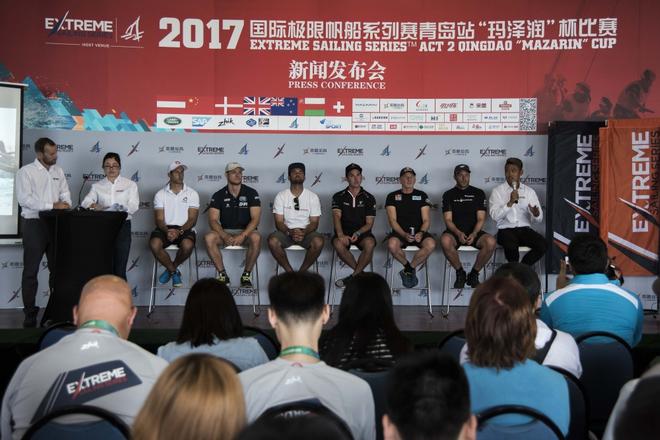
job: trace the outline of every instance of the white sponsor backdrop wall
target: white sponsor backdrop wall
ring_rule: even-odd
[[[138,133],[112,133],[39,130],[31,129],[24,132],[23,164],[34,160],[33,141],[42,136],[51,137],[59,146],[58,163],[66,173],[75,206],[85,173],[92,175],[82,192],[84,198],[92,182],[103,178],[101,164],[103,154],[112,151],[119,153],[122,159],[122,175],[137,181],[142,206],[131,221],[133,238],[127,274],[137,305],[147,305],[149,300],[153,259],[148,248],[148,237],[154,226],[152,204],[154,193],[167,183],[166,166],[175,159],[189,165],[184,181],[200,193],[201,207],[197,228],[198,234],[197,252],[200,277],[216,275],[206,252],[202,237],[209,229],[204,211],[212,194],[226,184],[223,168],[228,161],[239,161],[245,168],[244,181],[259,191],[262,202],[262,214],[259,229],[264,237],[275,229],[270,207],[277,192],[287,187],[287,164],[301,160],[307,167],[305,186],[320,195],[323,211],[319,230],[329,238],[332,232],[331,195],[344,187],[344,167],[353,161],[363,167],[363,186],[376,197],[378,208],[374,231],[380,243],[374,258],[374,270],[385,275],[387,255],[386,246],[380,242],[389,230],[383,205],[387,194],[399,188],[398,175],[402,167],[411,165],[417,172],[417,187],[428,194],[433,203],[431,232],[437,235],[444,230],[441,208],[442,193],[454,185],[452,174],[455,165],[466,162],[472,169],[471,182],[489,195],[492,188],[502,182],[505,157],[516,156],[524,161],[524,180],[536,190],[543,205],[545,200],[547,137],[538,135],[424,136],[224,134]],[[22,265],[22,249],[17,246],[0,246],[1,308],[22,307],[20,292]],[[439,247],[430,257],[432,302],[440,305],[445,259]],[[262,303],[267,303],[267,281],[274,274],[275,265],[264,240],[258,261]],[[188,288],[171,289],[165,287],[157,293],[157,304],[180,305],[185,303]],[[425,292],[402,290],[394,299],[395,305],[421,305],[426,303]],[[238,282],[244,258],[241,253],[224,254],[231,279]],[[45,305],[48,299],[47,272],[44,259],[39,277],[38,305]],[[330,272],[331,246],[328,240],[319,260],[319,271],[327,281]],[[651,291],[649,279],[627,280],[627,287],[640,288],[640,293]],[[472,290],[466,289],[456,298],[457,291],[451,290],[452,304],[466,305]],[[237,304],[251,304],[251,291],[239,289],[235,292]],[[489,219],[486,226],[488,232],[495,233],[495,224]],[[468,271],[474,257],[465,255],[465,266]],[[293,264],[300,264],[302,256],[291,255]],[[536,229],[543,234],[546,225],[541,223]],[[189,266],[185,264],[180,267],[185,277]]]

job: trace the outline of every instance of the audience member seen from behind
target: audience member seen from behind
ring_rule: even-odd
[[[323,325],[329,320],[329,308],[324,302],[324,279],[316,273],[306,272],[288,272],[271,278],[268,286],[270,305],[268,312],[269,322],[274,329],[282,348],[278,359],[243,372],[239,376],[244,389],[248,422],[258,419],[266,410],[277,406],[302,401],[314,401],[321,404],[345,422],[356,439],[371,440],[375,438],[374,402],[369,384],[358,377],[327,365],[321,361],[318,352],[318,341]]]
[[[606,245],[599,237],[585,233],[575,235],[568,247],[569,264],[575,276],[568,285],[547,295],[542,304],[540,317],[549,327],[564,331],[576,337],[589,332],[602,331],[612,333],[622,338],[631,346],[635,346],[641,340],[643,325],[643,307],[638,295],[617,285],[609,279],[606,273],[609,263]],[[599,338],[592,342],[609,342],[604,338]]]
[[[534,343],[535,351],[532,359],[540,364],[562,368],[578,378],[582,375],[582,368],[578,346],[570,334],[558,330],[550,329],[541,319],[536,319],[537,332]],[[537,274],[530,266],[516,262],[511,262],[503,265],[495,272],[494,276],[509,278],[519,282],[527,293],[533,313],[541,306],[541,284]],[[469,357],[466,343],[461,353],[461,363],[467,362]]]
[[[245,424],[245,406],[241,384],[233,368],[226,362],[213,356],[204,354],[193,354],[177,359],[167,367],[156,382],[136,419],[133,429],[133,440],[154,440],[183,439],[234,440]]]
[[[385,361],[393,364],[394,360],[403,354],[412,351],[412,344],[401,332],[397,327],[394,319],[390,289],[385,279],[379,274],[367,272],[363,272],[352,277],[348,283],[342,297],[339,312],[338,322],[321,340],[321,357],[329,365],[339,368],[346,368],[353,361],[365,359],[371,359]]]
[[[658,411],[660,407],[660,377],[655,376],[647,378],[641,380],[633,391],[617,421],[615,428],[614,439],[619,440],[643,440],[657,438],[660,431],[660,419],[658,416]]]
[[[521,405],[533,408],[546,415],[566,434],[570,418],[568,386],[562,375],[530,359],[534,352],[534,343],[537,331],[535,318],[526,292],[518,282],[508,278],[494,277],[477,287],[471,298],[466,319],[465,333],[469,350],[470,361],[463,365],[470,384],[470,395],[472,410],[475,414],[495,406],[504,405]],[[506,415],[493,419],[493,423],[510,426],[528,423],[529,417],[517,415]]]
[[[462,368],[450,357],[435,351],[415,353],[403,359],[395,366],[388,378],[386,389],[386,413],[382,420],[385,440],[431,439],[450,440],[472,440],[476,438],[476,418],[470,413],[470,395],[468,381]]]
[[[160,347],[157,352],[159,356],[170,362],[179,357],[191,353],[208,353],[225,359],[233,363],[242,371],[267,362],[268,358],[256,339],[249,337],[243,337],[243,325],[232,295],[228,287],[218,279],[206,278],[196,282],[190,290],[185,305],[181,326],[176,340]]]
[[[131,425],[157,378],[167,365],[165,361],[130,342],[126,341],[137,311],[132,302],[131,287],[122,279],[112,275],[104,275],[92,279],[83,287],[78,305],[73,308],[74,321],[78,329],[55,344],[27,358],[20,364],[6,390],[2,404],[0,437],[4,439],[20,439],[28,427],[49,412],[69,405],[86,404],[102,408],[113,413]]]
[[[349,431],[348,433],[334,421],[325,416],[316,414],[307,414],[294,417],[273,417],[263,418],[250,425],[238,436],[237,440],[308,440],[313,438],[315,440],[354,440]]]

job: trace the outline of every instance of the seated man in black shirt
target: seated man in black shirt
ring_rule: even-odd
[[[212,195],[208,213],[209,226],[211,230],[205,235],[205,241],[207,252],[219,274],[217,279],[229,286],[230,280],[225,270],[219,246],[247,246],[246,257],[244,271],[240,279],[240,286],[244,288],[252,288],[251,273],[260,251],[261,236],[256,229],[260,220],[260,199],[256,190],[242,183],[244,169],[239,163],[231,162],[226,165],[225,173],[227,178],[228,184]]]
[[[351,279],[353,275],[359,274],[371,262],[376,242],[371,230],[373,226],[376,213],[376,205],[375,198],[361,187],[362,179],[362,167],[352,162],[345,168],[345,173],[348,184],[347,188],[333,195],[332,202],[333,221],[335,233],[332,243],[340,259],[354,270],[348,277],[336,280],[335,285],[340,288],[345,286],[346,282]],[[348,248],[354,244],[362,251],[357,261]]]
[[[432,235],[428,233],[430,225],[430,204],[426,193],[414,188],[416,177],[415,171],[409,167],[404,167],[400,172],[401,189],[388,194],[385,205],[389,223],[392,229],[387,239],[388,250],[396,260],[400,262],[404,267],[399,273],[405,288],[414,288],[418,283],[415,269],[426,261],[435,248],[436,242]],[[406,255],[403,249],[411,245],[419,247],[411,262],[407,261]]]
[[[447,228],[441,236],[440,241],[445,256],[451,265],[456,271],[455,289],[463,288],[467,279],[468,286],[475,288],[479,283],[479,273],[484,266],[491,258],[496,246],[495,238],[481,229],[486,219],[486,199],[483,191],[470,185],[470,168],[465,163],[455,166],[454,175],[456,186],[443,194],[442,205],[444,220]],[[462,266],[457,250],[462,245],[476,247],[479,251],[472,269],[467,275]]]

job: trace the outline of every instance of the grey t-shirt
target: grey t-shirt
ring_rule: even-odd
[[[159,356],[170,362],[181,356],[193,353],[206,353],[223,358],[233,363],[242,371],[268,362],[268,358],[266,354],[259,344],[257,340],[251,337],[240,337],[227,340],[223,340],[215,339],[214,344],[210,345],[204,344],[193,348],[190,343],[178,344],[175,342],[171,342],[158,348],[158,356]]]
[[[166,366],[167,362],[132,343],[124,340],[107,331],[94,328],[86,328],[78,330],[52,346],[24,360],[19,366],[6,390],[2,403],[1,432],[3,439],[20,439],[30,425],[47,413],[62,406],[76,404],[88,404],[103,408],[117,415],[128,424],[131,425],[157,378]]]
[[[265,410],[278,405],[313,398],[317,399],[325,406],[346,422],[356,440],[374,440],[376,435],[374,403],[371,390],[366,381],[341,370],[329,366],[322,362],[312,364],[288,361],[279,358],[265,364],[240,373],[239,377],[243,386],[245,397],[248,422],[255,421]]]

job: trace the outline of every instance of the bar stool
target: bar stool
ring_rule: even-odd
[[[451,294],[446,294],[446,290],[451,289],[451,275],[453,267],[449,263],[445,256],[443,284],[441,303],[441,313],[446,318],[449,314],[451,298]],[[479,249],[473,246],[462,245],[456,250],[459,254],[462,252],[478,253]],[[487,276],[487,264],[480,270],[483,275],[483,281],[485,281]],[[445,297],[447,298],[446,309],[443,313],[442,308],[445,304]],[[454,299],[459,297],[463,289],[460,288],[458,294]]]
[[[493,254],[493,258],[491,268],[491,277],[495,273],[496,269],[497,256],[499,251],[503,251],[503,248],[498,244],[495,249]],[[519,254],[523,254],[531,251],[531,248],[526,246],[519,246],[518,248]],[[540,278],[541,268],[541,259],[534,263],[534,267]]]
[[[252,278],[253,282],[252,295],[253,314],[256,316],[260,316],[260,293],[258,269],[258,259],[254,266],[254,272]],[[222,251],[243,251],[247,252],[248,247],[241,245],[231,245],[223,248]],[[228,286],[233,293],[241,289],[240,283],[239,286]],[[216,270],[216,276],[218,274]]]
[[[427,293],[427,303],[429,315],[433,318],[431,295],[431,288],[429,279],[428,264],[430,257],[430,255],[423,264],[419,266],[417,272],[420,272],[422,268],[424,269],[425,287],[416,287],[412,288],[398,287],[394,287],[394,262],[397,260],[388,252],[386,267],[386,279],[388,280],[392,294],[403,289],[409,290],[426,291]],[[410,246],[401,249],[407,254],[416,252],[421,249],[417,246]]]
[[[149,307],[147,316],[149,317],[154,311],[156,306],[155,301],[155,294],[157,289],[170,289],[166,285],[160,286],[158,284],[158,268],[162,267],[155,256],[152,271]],[[197,253],[195,245],[193,248],[193,254],[187,259],[188,263],[188,288],[190,288],[194,282],[193,279],[193,256],[194,258],[194,263],[195,281],[199,279]],[[163,249],[167,252],[176,254],[180,248],[176,245],[173,244]]]
[[[337,289],[343,290],[345,288],[337,288],[334,283],[336,282],[338,275],[338,270],[336,266],[338,260],[341,264],[341,260],[337,257],[336,250],[333,245],[332,249],[333,249],[331,260],[330,269],[330,279],[328,285],[328,292],[327,303],[330,304],[330,313],[332,314],[334,306],[335,295]],[[352,253],[356,251],[361,252],[361,250],[355,245],[350,245],[348,251]],[[370,263],[370,271],[373,272],[373,257]],[[332,299],[330,296],[332,291]]]
[[[301,252],[305,252],[308,250],[300,245],[294,244],[293,245],[283,248],[286,252],[291,251],[298,252],[303,251]],[[276,262],[275,275],[277,276],[279,273],[280,264]],[[314,264],[316,273],[319,273],[318,264],[318,257]]]

